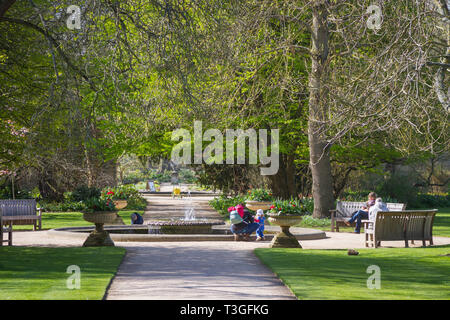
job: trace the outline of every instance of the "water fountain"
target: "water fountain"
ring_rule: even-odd
[[[152,204],[157,208],[161,208],[152,211],[152,216],[159,217],[140,225],[108,225],[104,227],[114,242],[137,241],[137,242],[170,241],[233,241],[234,239],[228,226],[219,226],[224,224],[219,215],[208,212],[207,200],[195,198],[195,202],[190,196],[190,192],[187,190],[187,195],[180,199],[164,201],[159,198],[162,196],[154,196],[157,200]],[[78,239],[83,242],[86,238],[86,234],[93,231],[93,227],[70,227],[54,229],[47,231],[48,236],[66,239]],[[304,229],[301,234],[295,233],[296,237],[301,236],[301,240],[306,240],[321,239],[326,237],[326,233],[320,230]],[[267,231],[266,239],[271,240],[273,233],[278,231],[265,230]],[[213,218],[205,218],[211,216]]]
[[[149,234],[209,234],[213,233],[212,225],[221,225],[225,222],[217,220],[201,219],[197,219],[195,209],[192,203],[192,200],[189,189],[186,196],[183,200],[184,204],[184,218],[179,219],[163,220],[154,220],[148,221],[147,225],[148,225]]]

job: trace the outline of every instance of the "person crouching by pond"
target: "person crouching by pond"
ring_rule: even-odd
[[[131,214],[131,222],[132,226],[134,224],[143,224],[143,218],[139,213],[135,212]]]
[[[230,221],[231,225],[230,229],[234,236],[235,241],[249,241],[250,235],[257,230],[260,226],[259,224],[254,222],[253,216],[251,215],[249,211],[239,204],[235,207],[227,208],[230,213]]]

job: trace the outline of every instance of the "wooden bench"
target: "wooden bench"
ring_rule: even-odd
[[[425,247],[428,240],[430,245],[433,245],[432,230],[434,219],[437,209],[431,210],[410,210],[394,212],[378,212],[374,221],[368,220],[363,220],[365,235],[365,246],[367,247],[371,246],[376,248],[380,246],[382,241],[405,241],[405,247],[408,247],[408,241],[421,240]]]
[[[21,199],[19,200],[0,200],[0,208],[2,211],[2,226],[10,224],[15,225],[33,225],[34,230],[41,230],[42,224],[42,214],[41,209],[36,208],[36,199]]]
[[[339,231],[339,226],[345,226],[345,222],[351,218],[353,213],[361,209],[361,208],[367,204],[364,202],[356,202],[338,201],[335,210],[330,210],[331,216],[331,232]],[[406,209],[406,205],[402,203],[387,203],[387,206],[390,211],[401,211]],[[355,223],[351,224],[355,226]]]
[[[9,246],[12,246],[12,222],[10,222],[8,227],[3,227],[2,212],[0,207],[0,246],[3,246],[3,242],[7,242]],[[8,238],[6,239],[2,239],[4,238],[4,234],[8,234]]]

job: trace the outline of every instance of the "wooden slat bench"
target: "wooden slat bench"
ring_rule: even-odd
[[[345,226],[345,221],[351,218],[353,213],[361,209],[361,207],[367,204],[364,202],[358,202],[338,201],[335,210],[330,210],[331,216],[331,232],[339,231],[339,226]],[[401,211],[406,209],[406,205],[402,203],[387,203],[386,205],[390,211]],[[351,224],[355,226],[355,223]]]
[[[378,212],[374,221],[368,220],[363,220],[362,222],[364,226],[365,234],[365,246],[367,247],[371,246],[376,248],[380,246],[382,241],[405,241],[405,247],[408,247],[408,241],[421,240],[425,247],[428,240],[430,245],[433,245],[432,233],[432,229],[437,208],[431,210],[410,210],[395,212]]]
[[[9,222],[9,223],[8,227],[3,227],[3,222],[1,208],[0,209],[0,246],[3,246],[3,242],[7,242],[9,246],[12,246],[12,222]],[[8,238],[6,239],[4,239],[4,234],[8,234]]]
[[[42,214],[41,209],[36,208],[36,199],[21,199],[19,200],[0,200],[0,207],[2,211],[2,225],[12,224],[13,225],[33,225],[35,231],[42,228]]]

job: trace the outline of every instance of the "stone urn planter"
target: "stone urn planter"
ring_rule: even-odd
[[[270,201],[260,201],[250,200],[246,200],[246,202],[245,203],[247,208],[254,211],[257,211],[258,209],[267,210],[272,206],[272,202]]]
[[[281,232],[275,235],[271,243],[271,248],[302,248],[295,236],[290,233],[289,228],[292,226],[300,223],[302,219],[302,216],[296,215],[286,215],[268,214],[268,220],[272,223],[281,227]]]
[[[113,201],[115,206],[117,210],[121,210],[125,208],[127,205],[127,200],[115,200]]]
[[[110,224],[114,222],[117,217],[117,213],[114,211],[106,211],[102,212],[83,213],[83,219],[87,221],[95,224],[95,229],[89,234],[88,238],[84,241],[83,247],[109,246],[114,246],[114,243],[110,237],[109,233],[103,229],[104,224]]]

